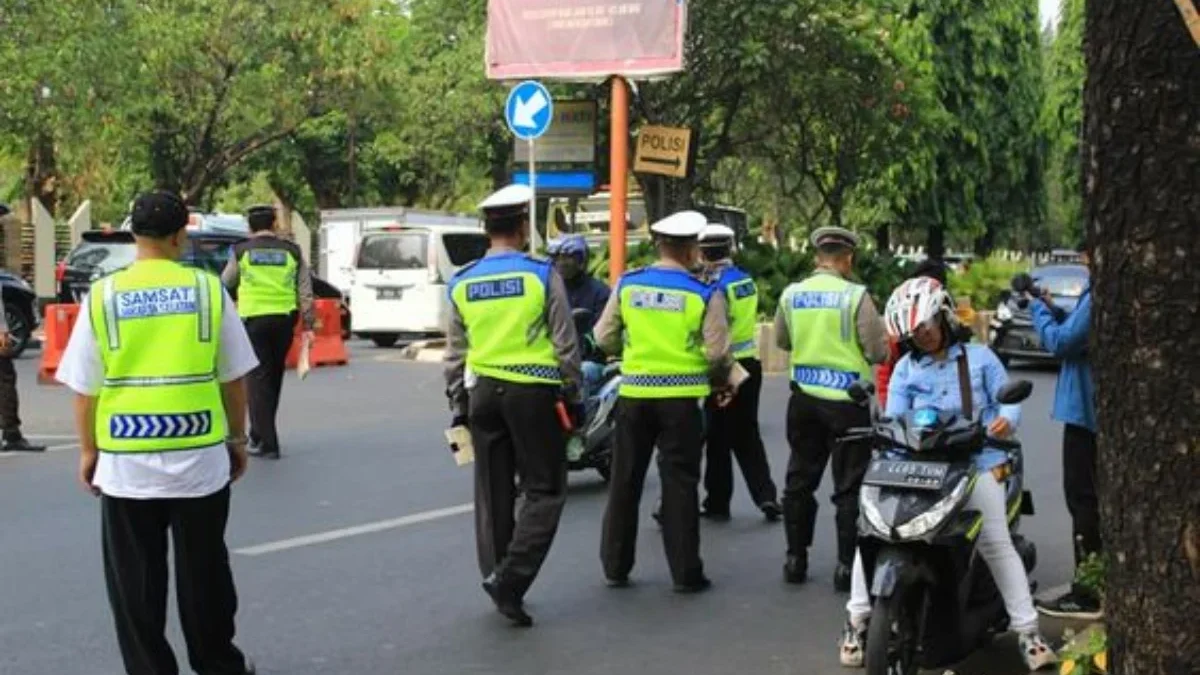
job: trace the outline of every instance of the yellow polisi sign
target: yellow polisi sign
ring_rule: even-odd
[[[637,141],[634,169],[635,173],[646,173],[678,178],[684,178],[688,175],[692,133],[690,129],[658,126],[644,126],[640,129]]]

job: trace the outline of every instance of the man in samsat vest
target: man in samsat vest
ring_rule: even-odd
[[[180,672],[165,635],[168,587],[168,530],[173,541],[177,598],[190,664],[194,672],[236,675],[255,671],[234,643],[237,598],[224,536],[230,505],[230,486],[247,468],[244,378],[258,363],[233,303],[215,276],[175,263],[186,242],[187,207],[176,195],[158,191],[136,199],[131,216],[138,256],[134,265],[93,283],[64,353],[56,378],[77,393],[74,407],[81,448],[79,479],[85,489],[100,496],[104,569],[120,650],[128,673],[174,674]]]
[[[758,290],[754,280],[732,261],[735,232],[727,226],[710,222],[700,236],[700,246],[706,267],[706,276],[725,296],[729,313],[731,352],[749,376],[741,385],[732,401],[725,407],[718,406],[718,396],[710,396],[706,405],[707,433],[704,480],[706,493],[701,515],[714,520],[727,520],[730,516],[730,504],[733,493],[733,456],[737,459],[753,502],[770,522],[776,522],[781,514],[776,485],[773,480],[759,426],[759,402],[762,386],[762,368],[756,341],[758,322]]]
[[[725,296],[690,273],[699,258],[697,240],[707,221],[705,215],[687,210],[659,221],[650,227],[661,259],[649,267],[624,274],[593,331],[600,347],[610,354],[623,354],[609,500],[603,522],[601,556],[607,583],[615,588],[627,585],[635,560],[639,505],[648,467],[657,447],[662,485],[661,523],[664,546],[676,593],[698,593],[710,588],[699,552],[698,489],[702,455],[703,401],[717,388],[726,403],[731,393],[728,384],[732,364]]]
[[[808,549],[812,543],[818,505],[814,497],[827,464],[832,461],[836,515],[838,560],[833,583],[839,592],[848,592],[857,541],[858,504],[862,480],[870,460],[870,442],[841,443],[839,439],[851,428],[870,425],[869,410],[852,402],[847,391],[857,379],[872,380],[872,364],[882,363],[887,355],[885,330],[875,304],[863,286],[850,281],[858,238],[854,233],[839,227],[821,227],[809,239],[816,250],[817,269],[807,280],[789,285],[782,294],[774,320],[778,347],[791,352],[791,393],[787,413],[787,438],[791,449],[783,500],[787,547],[784,575],[788,583],[804,583],[808,572]]]
[[[249,208],[248,219],[252,237],[234,246],[230,260],[222,274],[222,280],[231,293],[236,293],[238,310],[244,321],[260,365],[248,378],[251,454],[268,459],[278,459],[281,455],[276,420],[288,352],[292,343],[298,310],[303,318],[305,332],[301,338],[311,344],[315,322],[311,274],[299,246],[275,234],[275,209],[269,205]]]
[[[567,480],[566,433],[556,411],[561,401],[576,428],[582,421],[582,380],[576,333],[564,284],[551,262],[522,253],[529,241],[529,204],[534,192],[525,185],[510,185],[489,196],[479,205],[491,246],[483,258],[461,269],[450,282],[451,318],[448,326],[445,373],[454,426],[469,426],[475,453],[475,513],[477,554],[484,587],[501,614],[520,627],[532,626],[532,619],[524,610],[523,599],[534,582],[553,541],[566,498]],[[523,496],[523,507],[515,513],[517,495]]]

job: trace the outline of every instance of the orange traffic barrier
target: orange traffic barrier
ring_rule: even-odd
[[[47,306],[45,311],[44,336],[41,351],[41,360],[38,371],[38,384],[56,384],[55,375],[69,340],[70,335],[79,313],[79,304],[53,304]]]
[[[317,325],[314,331],[314,340],[309,353],[310,367],[315,367],[335,365],[344,365],[348,363],[348,351],[342,338],[342,325],[339,301],[328,299],[315,299],[314,304],[314,312],[316,316]],[[288,353],[286,364],[288,369],[297,367],[299,358],[302,329],[302,322],[298,320],[293,341]]]

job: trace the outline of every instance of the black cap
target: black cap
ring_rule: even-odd
[[[131,215],[131,228],[134,234],[138,235],[161,238],[169,236],[184,228],[188,224],[189,214],[187,207],[181,198],[174,193],[166,191],[157,191],[139,196],[133,204]]]

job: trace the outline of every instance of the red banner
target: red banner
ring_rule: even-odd
[[[509,80],[532,78],[552,78],[574,80],[601,79],[613,75],[638,78],[669,74],[683,69],[683,43],[686,24],[686,6],[683,0],[489,0],[486,65],[488,79]]]

